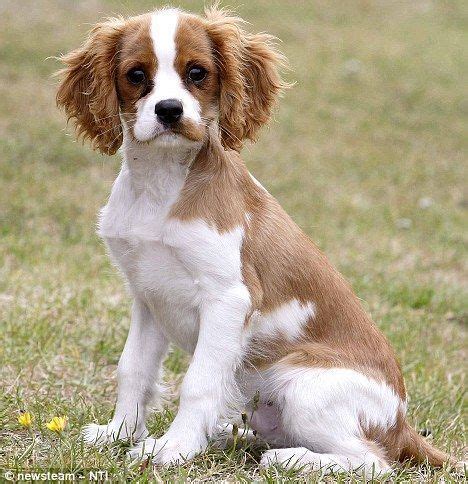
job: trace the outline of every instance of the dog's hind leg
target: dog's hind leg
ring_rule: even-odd
[[[302,467],[306,470],[315,470],[325,468],[331,471],[356,471],[370,475],[390,471],[386,451],[380,444],[369,439],[366,434],[367,427],[376,427],[384,431],[394,427],[399,412],[404,412],[405,405],[391,387],[352,369],[337,368],[296,367],[279,363],[264,372],[263,387],[260,392],[261,398],[269,402],[270,408],[259,404],[257,416],[252,419],[252,427],[257,429],[261,437],[263,432],[268,438],[268,428],[274,428],[275,432],[273,444],[280,448],[270,450],[263,454],[261,465],[265,466],[276,463],[288,467]],[[276,414],[276,422],[271,422],[272,417]],[[269,415],[262,415],[267,410]]]

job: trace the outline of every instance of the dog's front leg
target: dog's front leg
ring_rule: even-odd
[[[220,418],[225,415],[236,406],[238,394],[235,382],[235,371],[242,357],[243,341],[243,333],[245,318],[250,306],[250,299],[247,289],[241,284],[223,292],[215,298],[205,301],[200,310],[200,329],[196,349],[181,388],[179,411],[167,432],[159,439],[148,438],[131,451],[131,456],[152,455],[154,462],[158,464],[179,463],[191,458],[206,448],[209,438],[215,430]]]
[[[138,299],[135,299],[132,309],[131,325],[125,346],[119,361],[117,373],[118,379],[118,395],[114,415],[111,421],[106,425],[89,424],[83,430],[84,439],[89,443],[99,445],[109,442],[130,437],[136,441],[146,438],[148,434],[145,423],[147,408],[150,403],[156,396],[162,361],[167,351],[168,343],[159,326],[144,303]]]

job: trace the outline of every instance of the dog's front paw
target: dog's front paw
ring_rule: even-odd
[[[148,437],[127,451],[127,455],[130,459],[135,460],[140,460],[149,458],[153,458],[160,450],[160,444],[155,438]]]
[[[111,422],[106,425],[90,424],[83,427],[82,432],[83,438],[86,443],[90,445],[101,446],[120,440],[130,438],[134,441],[142,440],[147,437],[148,432],[145,428],[139,431],[131,431],[124,423],[118,426]]]
[[[159,439],[148,438],[141,442],[130,450],[128,454],[132,459],[139,459],[150,458],[154,464],[161,465],[174,465],[181,464],[191,459],[204,450],[207,445],[206,439],[201,439],[194,442],[190,442],[182,439],[168,439],[163,436]]]

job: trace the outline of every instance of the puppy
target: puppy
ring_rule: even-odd
[[[272,446],[262,456],[261,465],[279,464],[315,469],[384,472],[396,461],[408,459],[440,466],[450,458],[426,442],[405,421],[407,402],[402,373],[390,345],[367,315],[349,285],[247,169],[238,154],[246,139],[255,140],[260,127],[265,124],[284,85],[278,72],[284,61],[269,35],[246,33],[241,20],[213,7],[201,17],[175,9],[164,9],[127,19],[117,18],[96,25],[83,45],[65,56],[56,102],[76,124],[78,133],[102,153],[113,154],[121,147],[123,162],[108,202],[99,215],[99,233],[107,245],[112,260],[123,273],[133,299],[131,327],[118,367],[118,394],[114,417],[108,425],[89,425],[83,430],[86,441],[99,445],[124,437],[139,442],[130,455],[151,454],[156,464],[179,463],[204,451],[222,421],[239,408],[248,411],[250,427]],[[181,387],[179,412],[165,434],[156,440],[148,436],[145,420],[150,402],[158,397],[161,366],[171,342],[193,355]]]

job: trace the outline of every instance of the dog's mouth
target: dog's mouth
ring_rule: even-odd
[[[162,139],[167,138],[172,139],[176,139],[182,135],[180,132],[172,127],[165,127],[160,131],[156,133],[152,139],[153,140],[160,138]]]
[[[205,136],[205,126],[190,120],[183,120],[170,126],[160,125],[156,128],[153,136],[150,141],[157,140],[170,140],[174,141],[183,138],[193,142],[198,142],[203,140]]]

